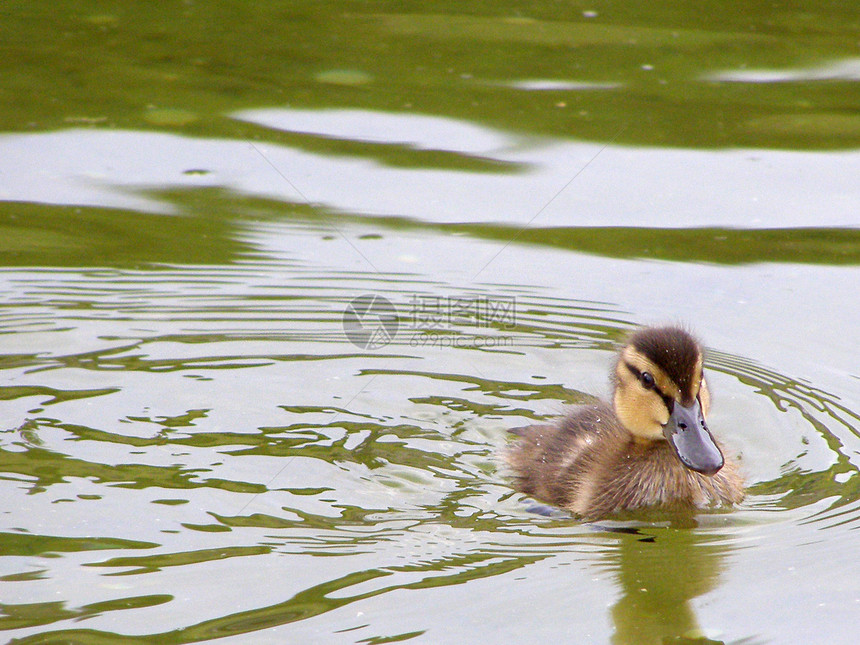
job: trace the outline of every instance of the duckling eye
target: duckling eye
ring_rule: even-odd
[[[648,372],[642,372],[640,378],[642,385],[647,389],[653,389],[655,386],[655,380],[653,376]]]

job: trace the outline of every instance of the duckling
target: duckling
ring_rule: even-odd
[[[705,421],[711,399],[703,374],[703,352],[698,342],[686,331],[677,327],[653,327],[636,331],[620,352],[614,371],[613,407],[601,402],[579,408],[555,425],[534,425],[510,430],[521,438],[506,451],[506,458],[515,473],[517,489],[540,500],[568,510],[590,521],[619,511],[655,506],[692,508],[712,504],[734,504],[744,499],[743,483],[735,463],[724,458],[720,445],[715,441]]]

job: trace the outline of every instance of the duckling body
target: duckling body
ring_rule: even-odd
[[[515,472],[517,489],[540,500],[567,509],[587,519],[597,519],[618,511],[654,506],[687,507],[737,503],[743,499],[743,484],[734,461],[726,460],[705,423],[710,398],[702,372],[702,352],[697,342],[681,328],[646,328],[633,335],[620,354],[615,370],[613,406],[601,403],[581,407],[555,425],[537,425],[511,430],[521,438],[507,451],[507,460]]]

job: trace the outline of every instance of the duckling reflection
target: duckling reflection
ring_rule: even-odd
[[[612,622],[615,629],[612,640],[615,645],[628,645],[661,644],[669,642],[712,644],[719,642],[705,638],[690,601],[713,589],[718,583],[725,547],[721,536],[708,535],[694,530],[669,528],[647,531],[651,535],[635,534],[619,535],[618,548],[609,550],[602,564],[616,572],[622,595],[612,609]]]
[[[734,461],[726,460],[705,421],[711,399],[703,374],[703,355],[699,343],[685,330],[675,327],[646,328],[634,333],[620,353],[614,371],[613,408],[603,402],[580,408],[556,425],[535,425],[511,430],[521,438],[506,452],[507,460],[514,470],[517,489],[542,501],[561,507],[591,521],[616,512],[653,506],[694,508],[700,506],[738,503],[743,497],[743,485]]]

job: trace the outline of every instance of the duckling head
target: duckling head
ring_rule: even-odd
[[[633,334],[620,353],[615,372],[615,390],[613,400],[617,416],[626,429],[639,441],[668,441],[681,462],[689,469],[706,474],[715,474],[723,465],[724,459],[707,426],[705,419],[709,405],[709,393],[703,377],[703,357],[700,345],[687,331],[675,327],[645,328]]]

